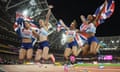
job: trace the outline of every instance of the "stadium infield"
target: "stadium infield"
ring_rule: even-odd
[[[28,65],[24,64],[22,65],[0,65],[0,67],[1,71],[0,72],[65,72],[64,70],[64,66],[60,65],[46,64],[42,64],[42,66],[40,66],[33,64]],[[120,72],[120,64],[103,64],[104,66],[104,68],[99,68],[99,65],[97,64],[76,64],[68,67],[68,72]]]

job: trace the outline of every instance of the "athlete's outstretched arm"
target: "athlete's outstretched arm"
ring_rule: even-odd
[[[82,23],[87,24],[88,24],[88,23],[84,15],[81,15],[80,18],[82,22]]]
[[[65,24],[62,19],[59,19],[59,21],[62,25],[63,27],[64,25],[65,29],[69,30],[69,29]]]
[[[45,26],[48,31],[48,26],[49,20],[51,13],[51,8],[53,8],[52,4],[51,6],[50,4],[49,7],[46,17],[45,22]]]

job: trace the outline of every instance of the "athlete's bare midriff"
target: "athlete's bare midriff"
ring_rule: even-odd
[[[29,43],[33,41],[29,38],[22,38],[22,42],[25,43]]]
[[[95,33],[88,33],[88,38],[95,36]]]
[[[43,35],[40,35],[39,40],[39,42],[47,41],[48,39],[48,37]]]

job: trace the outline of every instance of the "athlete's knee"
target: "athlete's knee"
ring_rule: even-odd
[[[19,53],[25,53],[26,51],[26,50],[21,48],[19,51]]]
[[[64,55],[65,58],[69,56],[66,52]]]
[[[72,55],[77,56],[77,52],[73,52]]]
[[[69,59],[69,56],[66,54],[64,54],[64,59],[67,60]]]
[[[72,54],[75,56],[77,56],[77,53]]]
[[[91,49],[90,54],[95,54],[93,55],[97,54],[97,51],[96,50],[92,50]]]
[[[28,60],[32,58],[32,54],[28,55],[27,54],[27,58]]]
[[[32,57],[27,57],[27,61],[28,60],[32,59]]]
[[[25,58],[23,56],[19,56],[19,60],[23,60]]]
[[[96,49],[93,53],[95,56],[97,54],[97,50]]]
[[[38,51],[36,51],[36,55],[40,55],[41,53]]]
[[[31,48],[26,51],[32,53],[33,51],[33,49]]]
[[[82,51],[82,56],[84,56],[88,55],[88,51]]]
[[[90,52],[88,53],[93,54],[94,52],[94,50],[90,50]]]
[[[24,59],[25,56],[23,52],[19,53],[19,59]]]
[[[41,58],[45,59],[43,60],[47,60],[49,58],[45,56]]]
[[[48,59],[48,55],[42,54],[42,59],[47,60]]]

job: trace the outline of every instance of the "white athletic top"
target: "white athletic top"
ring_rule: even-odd
[[[96,33],[96,28],[94,24],[92,23],[91,22],[88,26],[88,28],[86,30],[87,34],[89,32]]]
[[[21,37],[24,38],[32,38],[32,34],[33,34],[31,29],[27,29],[23,28],[21,30]]]
[[[48,32],[43,28],[41,28],[40,31],[39,35],[40,34],[41,35],[48,36]]]
[[[66,34],[68,38],[71,37],[75,37],[76,31],[74,30],[70,30],[66,31]]]

